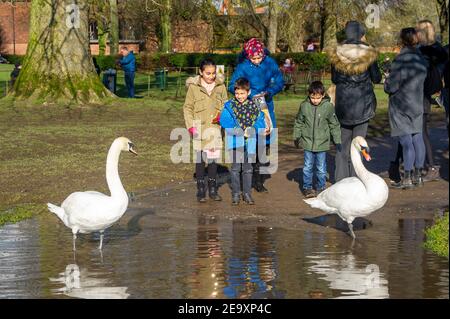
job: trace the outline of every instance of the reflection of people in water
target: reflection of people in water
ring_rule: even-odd
[[[99,299],[127,299],[130,294],[126,293],[127,287],[110,287],[106,286],[110,281],[107,279],[98,278],[99,274],[97,273],[90,273],[85,269],[80,269],[76,263],[67,265],[64,273],[60,273],[60,278],[49,278],[50,281],[64,283],[64,287],[53,290],[57,294],[61,293],[70,297],[76,298]]]
[[[219,236],[224,225],[220,219],[214,216],[208,216],[202,215],[198,217],[197,242],[197,257],[194,262],[193,266],[194,270],[188,280],[191,289],[187,298],[221,298],[220,286],[224,283],[224,268],[225,256]]]
[[[275,252],[272,246],[271,233],[268,228],[258,227],[252,232],[247,229],[236,229],[233,233],[233,252],[228,262],[227,279],[227,284],[223,291],[226,297],[233,298],[249,298],[280,297],[273,284],[276,277],[276,268],[277,266]]]

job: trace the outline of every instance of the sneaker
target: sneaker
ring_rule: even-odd
[[[232,205],[239,205],[240,199],[240,195],[238,194],[232,194]]]
[[[312,189],[307,189],[303,190],[303,195],[307,198],[311,198],[316,197],[315,191]]]
[[[243,198],[244,202],[250,205],[254,205],[255,203],[253,199],[249,193],[243,193]]]
[[[439,169],[435,167],[430,167],[425,175],[423,175],[423,182],[428,182],[438,180],[440,179]]]

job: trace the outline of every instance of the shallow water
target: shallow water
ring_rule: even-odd
[[[98,234],[78,235],[76,256],[72,251],[72,236],[70,231],[51,214],[0,228],[0,298],[234,298],[448,298],[449,277],[448,260],[437,256],[423,249],[423,230],[432,220],[416,219],[401,219],[385,233],[377,230],[364,220],[359,222],[360,229],[371,228],[379,240],[357,240],[352,243],[351,239],[340,231],[322,233],[317,231],[264,227],[210,215],[186,215],[182,221],[163,218],[146,209],[126,212],[128,217],[106,231],[102,254],[97,248],[99,241]],[[308,222],[322,221],[325,226],[340,228],[339,218],[331,216]]]

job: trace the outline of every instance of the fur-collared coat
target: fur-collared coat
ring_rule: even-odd
[[[342,44],[326,50],[327,54],[332,65],[332,82],[336,85],[335,96],[335,109],[336,115],[342,125],[356,125],[367,121],[375,116],[376,100],[373,87],[373,83],[380,83],[382,76],[377,64],[378,51],[373,47],[361,42],[355,42]]]

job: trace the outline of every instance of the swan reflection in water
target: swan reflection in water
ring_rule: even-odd
[[[373,299],[389,298],[388,281],[384,278],[384,274],[379,271],[378,265],[374,264],[367,264],[363,265],[357,262],[352,254],[333,255],[327,254],[318,254],[320,255],[306,256],[311,264],[308,268],[309,271],[323,276],[319,278],[329,282],[329,288],[342,291],[340,296],[336,299],[368,298]]]
[[[63,294],[67,296],[75,298],[94,299],[127,299],[130,295],[126,292],[128,287],[107,287],[108,281],[107,279],[94,278],[99,274],[97,273],[89,272],[85,269],[80,269],[77,264],[70,264],[66,266],[65,272],[59,274],[60,278],[49,278],[51,282],[59,282],[65,285],[64,287],[52,290],[53,293],[58,294]]]

